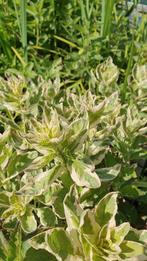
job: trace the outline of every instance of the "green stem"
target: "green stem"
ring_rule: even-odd
[[[130,49],[130,53],[127,67],[126,71],[125,78],[123,86],[122,94],[123,100],[124,101],[126,97],[127,89],[128,82],[128,78],[131,72],[133,60],[134,48],[134,36],[133,36]]]

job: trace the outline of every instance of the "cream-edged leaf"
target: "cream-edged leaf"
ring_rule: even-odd
[[[125,240],[121,243],[120,247],[122,251],[122,254],[121,252],[120,257],[124,259],[127,258],[136,257],[140,255],[143,255],[145,251],[145,248],[143,244],[137,242],[129,241],[125,241]]]
[[[37,210],[37,214],[40,219],[41,224],[46,227],[51,227],[55,226],[56,221],[56,217],[54,213],[51,208],[47,207],[41,207],[43,208],[38,208]]]
[[[108,223],[110,223],[112,227],[115,225],[115,216],[117,212],[117,197],[118,193],[114,192],[110,193],[109,192],[106,196],[101,199],[95,208],[95,218],[97,222],[101,227]]]
[[[71,256],[74,255],[74,249],[69,237],[69,236],[65,230],[61,228],[56,228],[49,231],[49,232],[46,236],[46,241],[49,249],[52,254],[54,254],[57,259],[57,260],[61,261],[66,260],[71,254]]]
[[[100,187],[101,183],[100,180],[95,171],[94,171],[92,166],[87,164],[82,161],[78,160],[74,160],[72,165],[71,176],[74,182],[79,186],[84,186],[88,188],[96,188]]]
[[[67,224],[68,226],[68,230],[77,229],[78,229],[80,221],[80,215],[82,211],[79,204],[78,203],[78,198],[76,188],[72,186],[69,193],[66,196],[63,203],[64,207],[64,211],[66,219]]]
[[[32,209],[29,207],[27,207],[25,214],[19,218],[21,225],[22,229],[27,233],[29,233],[34,232],[37,228],[37,223],[33,213],[32,214]]]

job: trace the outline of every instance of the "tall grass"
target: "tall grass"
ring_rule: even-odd
[[[5,16],[2,8],[0,8],[0,46],[2,50],[2,51],[6,56],[9,62],[12,58],[11,46],[9,42],[10,36],[7,32],[5,21]],[[5,6],[3,3],[3,8],[5,8]],[[6,9],[5,9],[6,11],[8,10]]]
[[[37,1],[31,0],[0,0],[0,74],[2,74],[8,69],[16,68],[21,71],[25,66],[29,58],[30,65],[33,71],[37,73],[42,74],[46,77],[50,77],[50,71],[45,69],[50,67],[53,60],[58,60],[61,56],[64,60],[64,73],[69,75],[73,78],[87,78],[91,69],[96,68],[97,64],[110,55],[116,64],[120,67],[124,77],[125,70],[129,71],[130,65],[128,65],[130,54],[126,54],[128,49],[131,50],[132,32],[137,30],[138,25],[134,25],[133,30],[130,26],[129,16],[135,5],[135,0],[133,7],[127,6],[127,1],[118,0],[69,0],[71,1],[64,0],[60,1],[50,0],[41,0]],[[139,33],[136,34],[135,41],[144,43],[146,35],[145,33],[145,25],[141,26]],[[141,53],[135,44],[133,50],[135,56],[139,57]],[[129,64],[134,65],[135,59]],[[125,81],[125,86],[127,83],[127,75]]]
[[[27,6],[27,0],[20,0],[20,6],[21,14],[20,18],[21,30],[21,38],[22,44],[24,55],[24,59],[27,64],[28,58],[27,43],[27,10],[26,12]]]
[[[106,37],[109,36],[111,29],[112,19],[112,15],[113,9],[115,2],[115,0],[103,0],[102,3],[101,21],[101,35],[102,37]]]

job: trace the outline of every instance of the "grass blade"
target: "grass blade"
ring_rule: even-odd
[[[20,0],[21,14],[21,20],[20,18],[21,24],[21,33],[22,45],[24,52],[24,58],[27,63],[28,58],[27,47],[27,11],[26,13],[27,6],[27,1],[25,0]]]
[[[71,47],[74,48],[78,48],[76,49],[81,50],[81,48],[74,43],[68,40],[63,38],[64,37],[60,37],[56,35],[54,35],[54,38],[60,41],[65,43]]]
[[[102,21],[101,28],[101,35],[102,37],[106,37],[109,36],[112,22],[112,13],[115,2],[115,0],[103,0],[102,3],[102,10],[101,23]]]
[[[19,60],[24,67],[26,64],[26,63],[20,55],[17,50],[13,47],[11,47],[11,48],[15,54],[16,56]]]

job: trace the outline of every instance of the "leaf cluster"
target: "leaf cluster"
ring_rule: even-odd
[[[144,227],[144,214],[138,215],[132,205],[132,213],[128,206],[133,200],[140,204],[144,203],[147,195],[146,184],[146,177],[141,175],[137,169],[137,162],[146,158],[146,109],[145,104],[146,94],[145,90],[146,84],[146,65],[142,66],[136,65],[130,79],[130,92],[129,105],[123,102],[118,82],[119,70],[110,57],[105,62],[101,63],[91,77],[94,88],[86,90],[79,84],[68,86],[57,77],[53,80],[45,81],[39,77],[37,83],[20,76],[11,75],[7,79],[1,78],[0,83],[1,110],[0,119],[1,125],[0,148],[0,206],[2,231],[0,239],[2,243],[1,252],[2,261],[8,256],[10,260],[14,260],[19,248],[20,260],[23,260],[29,251],[43,249],[47,254],[55,256],[57,260],[70,260],[77,258],[77,260],[121,260],[144,253],[146,240],[146,231],[133,230],[127,221],[137,228],[138,221]],[[116,203],[116,194],[120,195]]]

